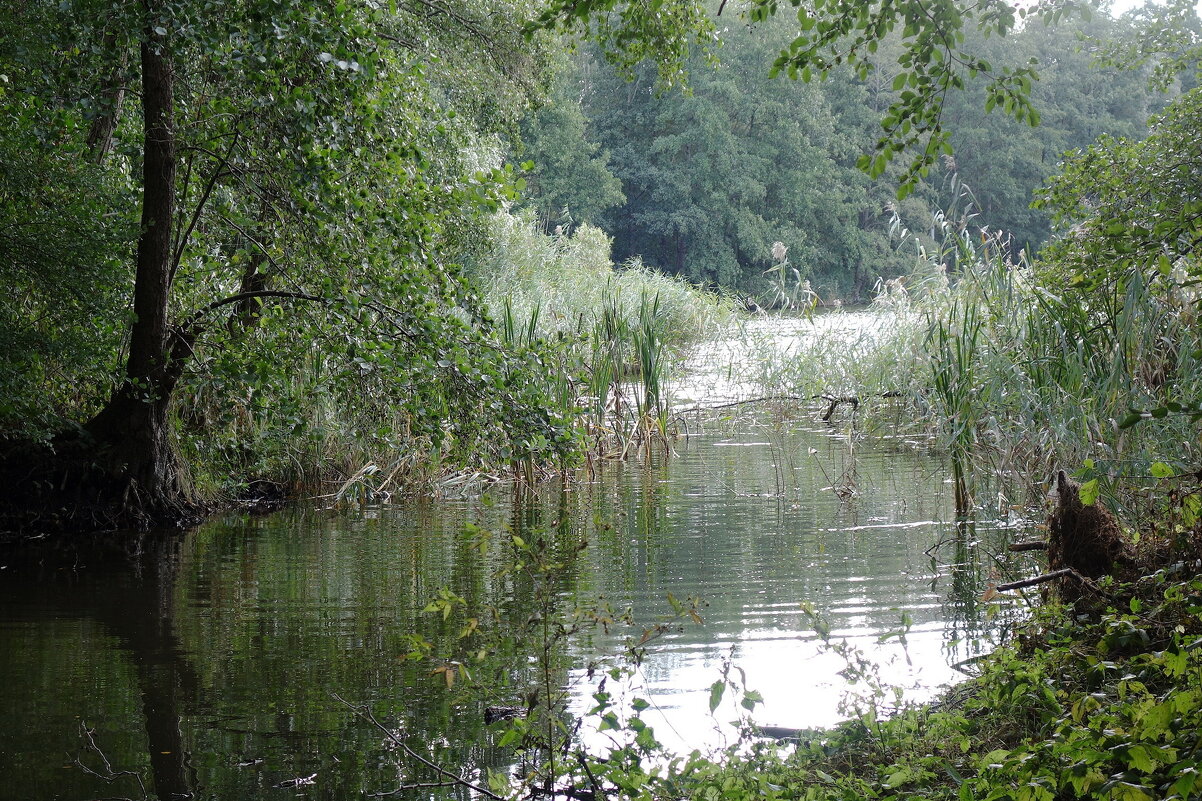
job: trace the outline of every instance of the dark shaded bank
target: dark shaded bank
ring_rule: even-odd
[[[171,491],[152,490],[134,478],[120,454],[101,446],[83,428],[41,443],[27,440],[0,440],[0,545],[47,537],[122,531],[145,532],[156,529],[181,529],[196,525],[224,506],[236,505],[254,512],[269,512],[280,508],[292,500],[284,486],[268,480],[250,480],[240,494],[221,503],[197,497],[189,488],[185,470],[174,456],[171,461],[174,474]]]
[[[143,531],[160,527],[177,528],[197,524],[211,509],[182,488],[168,494],[156,493],[133,479],[111,450],[101,447],[85,430],[57,436],[46,444],[17,439],[0,442],[0,486],[4,487],[0,506],[0,542],[75,532],[95,532],[128,529]]]

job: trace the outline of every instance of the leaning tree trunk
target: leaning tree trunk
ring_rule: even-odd
[[[125,72],[128,60],[126,50],[114,31],[105,35],[103,48],[105,53],[116,51],[116,62],[106,83],[102,88],[100,94],[100,108],[90,127],[86,142],[87,147],[92,159],[98,164],[102,163],[112,150],[113,138],[120,115],[125,93]]]
[[[180,354],[170,325],[168,304],[173,276],[172,243],[176,162],[175,133],[173,126],[173,74],[165,36],[156,32],[154,13],[160,4],[155,0],[146,0],[147,28],[141,48],[144,130],[142,231],[138,242],[134,298],[135,319],[132,328],[125,378],[108,403],[86,426],[97,444],[97,462],[107,474],[103,484],[127,518],[154,521],[178,516],[190,506],[180,474],[178,458],[172,446],[167,406],[179,375]]]

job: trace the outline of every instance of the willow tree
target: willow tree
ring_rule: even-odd
[[[540,80],[537,61],[516,37],[521,5],[500,4],[486,16],[460,4],[346,2],[303,4],[282,0],[237,0],[223,4],[190,0],[71,0],[23,4],[3,25],[8,43],[0,49],[0,74],[14,87],[4,101],[31,103],[39,148],[69,150],[127,176],[136,196],[137,210],[116,204],[111,213],[138,218],[132,273],[127,280],[130,315],[124,354],[108,401],[72,436],[55,440],[56,460],[72,462],[64,475],[42,472],[85,503],[100,504],[114,522],[176,520],[194,508],[172,440],[171,403],[181,378],[203,348],[220,348],[223,335],[254,324],[263,303],[293,304],[300,338],[312,319],[345,332],[343,347],[353,350],[358,342],[382,367],[398,366],[450,386],[438,410],[414,409],[415,426],[437,433],[471,416],[488,416],[517,440],[564,437],[498,353],[478,332],[479,315],[449,256],[460,223],[507,191],[500,174],[471,174],[460,161],[465,129],[454,121],[453,83],[438,71],[456,68],[453,58],[429,67],[431,51],[451,44],[476,56],[456,76],[469,86],[491,69],[492,106],[476,102],[468,116],[505,117],[504,104],[521,104]]]

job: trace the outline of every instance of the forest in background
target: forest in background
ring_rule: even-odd
[[[1086,147],[1102,135],[1142,139],[1148,119],[1196,80],[1189,75],[1163,91],[1149,85],[1150,67],[1138,69],[1101,62],[1102,43],[1133,36],[1135,22],[1099,13],[1087,19],[1073,16],[1052,27],[1037,21],[1003,38],[968,29],[965,47],[1000,68],[1018,68],[1037,58],[1039,78],[1031,94],[1040,116],[1038,127],[1017,120],[997,109],[988,113],[983,79],[949,95],[942,113],[954,150],[905,201],[895,196],[900,165],[874,180],[857,167],[858,156],[871,150],[881,130],[880,117],[905,87],[894,87],[900,43],[886,40],[872,57],[873,71],[862,80],[846,65],[822,82],[807,83],[769,76],[765,68],[793,36],[788,14],[753,24],[736,16],[724,17],[717,64],[696,53],[687,61],[688,91],[659,86],[654,64],[639,64],[630,81],[606,64],[596,47],[583,47],[556,76],[549,102],[523,120],[520,156],[534,161],[523,203],[536,209],[548,230],[563,223],[589,222],[613,235],[616,261],[632,259],[701,284],[752,294],[766,304],[793,297],[798,283],[809,279],[822,299],[862,302],[872,299],[876,282],[906,275],[913,266],[897,246],[894,220],[912,230],[930,231],[934,214],[963,205],[962,189],[971,190],[979,227],[1006,233],[1012,250],[1036,252],[1051,232],[1049,212],[1030,208],[1038,189],[1057,171],[1064,152]],[[782,277],[770,250],[777,240],[788,248],[788,268]]]

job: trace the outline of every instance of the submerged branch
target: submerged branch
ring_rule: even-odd
[[[437,782],[421,782],[402,785],[392,790],[366,794],[370,797],[374,798],[385,797],[399,794],[406,791],[418,789],[430,789],[460,786],[457,781],[448,780]]]
[[[394,733],[378,721],[368,709],[357,707],[351,704],[336,693],[331,693],[332,697],[341,703],[362,719],[370,723],[386,735],[391,742],[412,758],[433,770],[440,775],[446,777],[454,786],[460,786],[487,797],[496,801],[504,801],[503,797],[475,784],[463,777],[445,769],[415,752]]]
[[[860,396],[838,396],[827,393],[823,393],[807,397],[796,395],[769,395],[745,399],[709,406],[699,406],[688,409],[682,410],[677,414],[686,414],[730,408],[743,405],[776,401],[826,400],[830,405],[821,420],[828,421],[838,406],[843,403],[848,403],[857,408],[861,401]],[[903,397],[904,393],[899,391],[893,390],[871,396],[885,399]]]
[[[793,395],[771,395],[735,401],[709,406],[700,406],[689,409],[683,410],[678,414],[684,414],[730,408],[737,406],[756,403],[775,401],[795,401],[806,400],[802,397]]]

